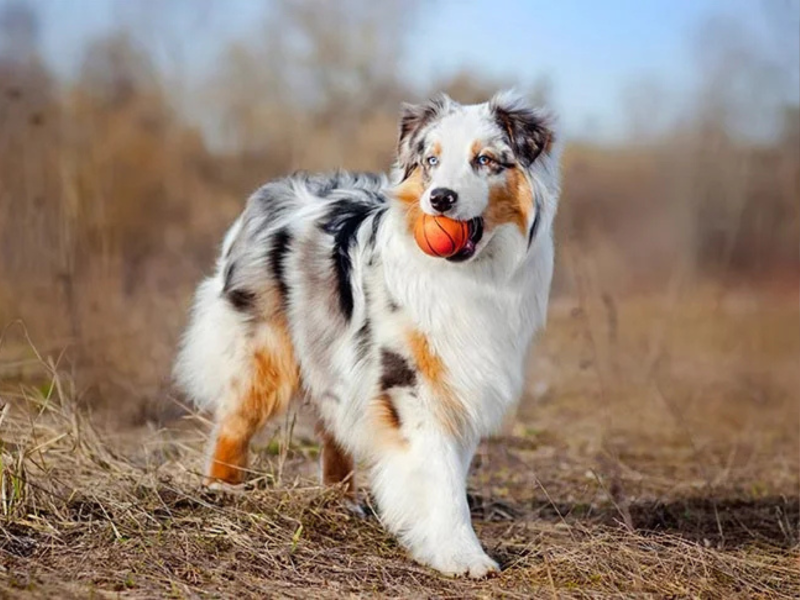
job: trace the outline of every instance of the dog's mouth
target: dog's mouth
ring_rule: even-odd
[[[482,217],[475,217],[468,221],[469,234],[468,239],[463,248],[458,252],[452,256],[445,259],[452,262],[462,262],[467,260],[475,254],[477,246],[483,235],[484,226]]]

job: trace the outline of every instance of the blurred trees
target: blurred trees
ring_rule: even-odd
[[[59,105],[53,80],[39,53],[39,40],[40,24],[36,15],[25,3],[13,2],[0,7],[0,128],[0,249],[3,259],[0,263],[0,272],[30,268],[41,252],[37,246],[26,241],[26,230],[39,229],[51,232],[57,218],[51,213],[59,211],[59,185],[51,175],[55,166],[53,148],[57,142]]]
[[[313,0],[272,3],[254,43],[233,42],[226,50],[209,84],[212,110],[218,115],[225,147],[232,149],[246,160],[245,170],[252,171],[259,161],[270,172],[331,167],[331,158],[346,168],[377,169],[386,167],[393,150],[393,142],[387,143],[388,133],[394,130],[398,104],[406,96],[405,87],[399,76],[399,61],[403,54],[404,32],[416,13],[418,2],[373,2],[366,0],[321,3]]]
[[[566,154],[565,194],[558,225],[572,241],[606,256],[606,280],[647,286],[681,268],[700,276],[742,281],[772,278],[796,283],[800,267],[797,248],[800,237],[800,144],[796,84],[800,79],[800,4],[777,1],[764,2],[766,18],[759,31],[756,25],[714,15],[699,25],[690,39],[697,85],[685,108],[675,115],[675,100],[653,72],[626,86],[621,103],[627,116],[629,138],[611,148],[573,144]]]
[[[797,107],[788,107],[796,92],[800,65],[800,4],[773,1],[764,3],[764,31],[759,34],[754,28],[728,18],[711,18],[698,29],[694,42],[700,82],[695,105],[696,114],[690,118],[690,151],[696,158],[695,167],[688,175],[691,181],[694,234],[692,249],[698,267],[713,272],[762,272],[781,265],[797,267],[797,242],[800,231],[800,209],[798,201],[797,143],[792,139],[792,130],[797,128]]]
[[[73,341],[86,351],[81,359],[104,373],[128,373],[115,381],[131,380],[130,365],[159,365],[155,372],[133,379],[157,382],[164,374],[190,289],[209,267],[221,233],[240,208],[245,195],[265,180],[297,169],[386,169],[394,152],[398,104],[443,89],[462,102],[480,102],[508,84],[463,71],[422,91],[411,86],[400,68],[412,23],[424,16],[422,2],[278,0],[268,3],[251,36],[239,36],[205,69],[190,69],[191,40],[178,43],[188,18],[201,18],[208,4],[178,0],[166,14],[162,3],[120,3],[123,21],[86,46],[77,75],[60,81],[51,73],[40,52],[41,24],[31,3],[9,1],[0,4],[0,325],[20,315],[42,338]],[[698,84],[691,101],[681,110],[654,72],[626,86],[620,110],[628,116],[629,137],[619,144],[569,143],[564,156],[565,187],[557,225],[560,246],[590,252],[604,280],[621,289],[658,286],[681,264],[698,274],[750,282],[755,275],[797,278],[797,241],[800,236],[800,115],[794,91],[798,84],[798,5],[766,2],[765,31],[756,34],[748,24],[717,18],[702,25],[693,40]],[[553,82],[542,76],[527,90],[537,102],[548,103],[553,93]],[[561,291],[569,291],[569,264],[557,269]],[[92,342],[127,330],[124,344]]]

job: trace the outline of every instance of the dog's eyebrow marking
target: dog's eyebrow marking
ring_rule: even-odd
[[[392,388],[399,387],[410,387],[416,385],[416,374],[411,368],[407,360],[400,355],[386,348],[381,348],[381,364],[382,372],[380,380],[381,391],[386,391]]]
[[[480,154],[483,149],[483,143],[479,140],[474,140],[471,146],[471,160],[474,160]]]
[[[493,160],[488,167],[491,173],[498,174],[504,169],[508,169],[514,166],[509,160],[507,155],[502,152],[498,153],[496,149],[490,145],[485,145],[479,140],[474,140],[470,148],[470,160],[474,169],[478,169],[477,158],[481,155],[487,156]]]

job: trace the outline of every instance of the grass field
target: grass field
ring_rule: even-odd
[[[532,361],[528,391],[504,431],[480,447],[469,486],[478,537],[503,566],[501,575],[482,582],[446,579],[411,562],[375,518],[357,519],[341,507],[337,491],[316,487],[316,447],[306,408],[264,434],[256,445],[251,480],[242,492],[212,493],[200,489],[198,473],[208,424],[201,415],[189,415],[162,428],[96,428],[76,409],[70,379],[56,366],[57,357],[37,357],[39,377],[1,385],[2,478],[0,482],[0,593],[3,597],[148,598],[262,597],[337,598],[372,596],[458,598],[608,598],[617,597],[724,598],[800,598],[799,525],[800,513],[800,411],[798,407],[798,365],[800,333],[797,298],[792,294],[694,293],[617,300],[597,293],[580,300],[554,300],[548,328]],[[0,368],[9,349],[0,345]]]

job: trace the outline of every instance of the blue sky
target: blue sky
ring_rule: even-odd
[[[710,15],[732,14],[757,30],[764,19],[760,0],[438,0],[424,5],[408,34],[407,51],[403,65],[404,75],[422,89],[440,75],[445,77],[462,69],[523,87],[546,75],[552,82],[554,101],[567,131],[577,132],[592,128],[598,138],[614,138],[624,129],[626,117],[622,97],[625,86],[647,78],[656,80],[668,96],[662,103],[676,112],[697,82],[691,40],[699,24]],[[127,15],[125,3],[157,2],[171,4],[166,0],[36,0],[43,16],[43,41],[47,57],[63,75],[74,71],[82,54],[83,44]],[[191,50],[196,66],[211,65],[225,43],[246,36],[262,14],[264,3],[253,0],[178,0],[170,16],[192,41]]]

